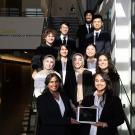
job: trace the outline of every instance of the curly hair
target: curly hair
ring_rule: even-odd
[[[57,33],[54,29],[48,28],[42,33],[41,38],[42,43],[45,43],[45,38],[48,36],[46,35],[52,34],[56,39]]]

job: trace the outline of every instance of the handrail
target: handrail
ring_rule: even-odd
[[[121,92],[122,94],[122,89],[126,95],[127,98],[130,106],[130,110],[132,110],[132,112],[135,116],[135,111],[133,107],[127,92],[125,87],[124,86],[123,82],[122,81],[120,77],[119,79],[121,87]],[[124,119],[125,121],[130,135],[134,135],[133,131],[130,125],[129,121],[125,112],[124,110]],[[114,64],[115,71],[118,73],[116,68]],[[125,108],[123,105],[123,110]]]
[[[120,79],[120,83],[122,88],[120,89],[123,90],[125,93],[127,98],[130,105],[130,109],[135,116],[135,111],[133,107],[129,97],[127,93],[126,89],[123,84],[121,78]],[[131,127],[128,119],[124,111],[124,117],[128,130],[130,135],[134,135],[133,131]],[[125,107],[124,106],[124,108],[125,108]]]
[[[133,107],[129,97],[126,91],[126,89],[123,84],[121,79],[120,77],[120,82],[122,87],[122,91],[123,89],[125,93],[127,98],[130,105],[130,107],[132,111],[134,114],[135,116],[135,111]]]
[[[52,5],[52,0],[47,1],[49,2],[48,5],[48,16],[46,17],[51,17]]]
[[[126,115],[124,111],[124,117],[128,130],[130,135],[134,135],[133,131],[132,130],[128,120]]]
[[[83,13],[83,8],[81,8],[81,3],[80,5],[79,0],[76,0],[77,5],[79,13],[79,18],[81,21],[79,22],[84,22]]]
[[[126,88],[125,88],[123,83],[120,77],[119,76],[119,80],[121,85],[121,91],[122,89],[125,93],[130,105],[131,109],[135,116],[135,111],[133,107],[129,97],[127,93]],[[113,65],[115,70],[117,73],[118,74],[119,74],[116,67],[114,66],[116,65]]]

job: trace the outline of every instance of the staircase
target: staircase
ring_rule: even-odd
[[[48,19],[48,23],[49,27],[54,28],[59,34],[60,24],[63,20],[64,21],[68,22],[70,25],[69,35],[73,38],[76,39],[76,33],[78,28],[79,22],[78,18],[76,17],[51,17]]]
[[[22,126],[21,135],[35,135],[36,134],[36,130],[37,126],[36,128],[37,124],[37,111],[34,111],[34,110],[30,104],[28,105],[27,105],[24,111],[24,117],[22,121]]]

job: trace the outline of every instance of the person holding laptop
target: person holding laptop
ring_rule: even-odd
[[[89,107],[94,105],[95,106],[98,108],[98,122],[96,122],[92,124],[81,124],[81,131],[82,135],[118,135],[118,132],[117,127],[122,124],[124,123],[124,112],[122,106],[121,101],[118,96],[116,96],[114,95],[112,90],[111,83],[110,79],[107,73],[104,73],[100,72],[102,73],[97,73],[95,74],[94,79],[95,91],[93,95],[90,95],[84,98],[82,102],[82,106]]]

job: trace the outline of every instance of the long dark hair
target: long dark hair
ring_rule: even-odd
[[[67,58],[71,57],[69,56],[70,54],[70,49],[68,45],[66,44],[61,44],[58,51],[58,56],[57,60],[61,60],[59,59],[61,58],[60,51],[63,45],[68,51]]]
[[[94,74],[94,82],[95,84],[95,79],[97,75],[100,75],[102,77],[106,84],[105,93],[108,93],[113,94],[112,85],[112,81],[110,79],[109,75],[105,72],[102,72]],[[96,88],[95,89],[96,91]]]
[[[59,83],[60,83],[58,90],[59,91],[61,91],[62,87],[62,83],[61,79],[58,74],[54,72],[55,73],[52,73],[48,74],[45,80],[45,83],[46,87],[43,93],[46,93],[44,92],[48,91],[48,87],[47,87],[50,81],[53,77],[56,77],[57,78]]]
[[[111,79],[119,79],[119,75],[116,69],[117,68],[115,68],[110,55],[105,53],[102,53],[98,55],[97,59],[96,68],[96,72],[98,73],[103,72],[101,68],[99,66],[99,64],[98,66],[100,56],[105,56],[107,58],[108,62],[108,73]]]
[[[92,43],[87,43],[85,48],[85,52],[84,55],[85,53],[84,58],[87,59],[88,57],[86,53],[86,50],[88,46],[93,46],[95,49],[95,53],[96,51],[97,53],[96,45]],[[96,52],[94,58],[95,57],[96,59],[97,55],[96,57]]]
[[[103,99],[100,103],[101,107],[104,100],[105,100],[105,96],[109,96],[110,100],[111,101],[114,94],[113,92],[112,85],[112,80],[111,82],[110,78],[108,74],[104,72],[99,72],[101,73],[97,73],[94,75],[94,85],[95,84],[95,80],[96,76],[99,75],[102,77],[106,84],[106,86],[105,91],[103,95]],[[93,86],[95,87],[95,91],[96,89],[95,85]]]
[[[61,78],[55,73],[52,73],[48,74],[45,80],[45,85],[47,86],[52,78],[55,77],[57,78],[60,83],[61,83]]]

